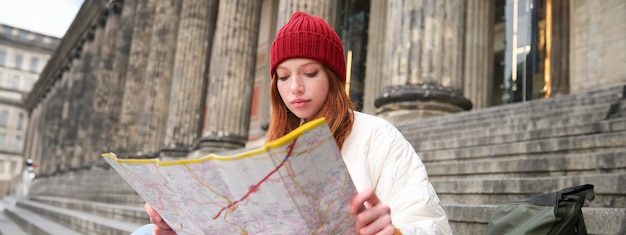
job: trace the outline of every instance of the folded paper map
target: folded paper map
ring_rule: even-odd
[[[323,118],[306,123],[282,138],[267,144],[259,149],[231,156],[210,155],[203,158],[172,161],[161,161],[154,159],[118,159],[114,153],[103,154],[104,159],[125,179],[144,200],[150,204],[179,235],[190,234],[353,234],[354,216],[348,213],[349,204],[356,191],[335,141]]]

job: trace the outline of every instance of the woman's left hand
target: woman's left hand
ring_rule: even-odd
[[[366,188],[357,194],[352,200],[349,213],[356,215],[355,234],[359,234],[363,235],[368,234],[375,234],[379,235],[388,234],[394,234],[395,230],[392,224],[389,206],[382,203],[371,188]]]

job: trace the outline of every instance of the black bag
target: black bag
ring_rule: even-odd
[[[532,196],[523,201],[518,201],[508,202],[497,206],[493,212],[488,224],[487,235],[522,234],[574,235],[586,235],[587,231],[585,225],[581,208],[586,200],[591,201],[595,198],[594,185],[587,184],[563,189],[557,192],[537,195]]]

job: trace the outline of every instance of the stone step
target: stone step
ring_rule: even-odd
[[[110,193],[102,194],[104,193],[84,192],[64,193],[54,192],[56,193],[51,193],[31,194],[34,196],[41,196],[60,197],[97,202],[114,204],[134,206],[142,206],[145,202],[141,197],[136,194],[114,194]]]
[[[576,110],[582,107],[602,105],[607,105],[607,113],[609,105],[619,102],[624,96],[625,90],[624,86],[614,87],[590,92],[557,97],[553,97],[549,99],[543,99],[491,107],[448,115],[422,119],[418,121],[410,120],[396,124],[403,129],[428,129],[438,126],[450,126],[457,125],[464,126],[469,124],[482,123],[486,120],[508,120],[522,115],[533,114],[537,117],[542,118],[547,112],[553,112],[565,109],[568,110],[572,107],[577,107]]]
[[[32,184],[30,195],[51,196],[110,203],[116,204],[133,205],[143,206],[144,202],[130,185],[120,177],[118,173],[112,170],[104,170],[97,168],[60,174],[53,176],[36,178]]]
[[[33,179],[33,185],[44,186],[60,186],[68,182],[73,182],[76,184],[90,185],[107,186],[107,187],[112,186],[129,187],[122,177],[116,172],[112,170],[104,172],[96,171],[92,174],[87,170],[83,170],[79,172],[67,172],[63,174],[59,174],[54,176],[50,176],[38,178]],[[42,179],[46,180],[42,182],[38,181]],[[61,184],[59,185],[49,185],[51,184]]]
[[[400,125],[399,127],[405,135],[410,135],[414,133],[429,138],[436,138],[443,135],[450,134],[463,134],[467,132],[479,132],[493,134],[501,134],[526,130],[555,127],[564,127],[572,125],[592,123],[605,120],[610,106],[605,104],[582,108],[578,107],[565,110],[546,112],[538,110],[533,110],[529,112],[512,114],[509,116],[483,118],[473,121],[467,120],[451,122],[433,123],[432,126],[421,126],[421,121],[415,121],[413,125],[405,127]]]
[[[485,204],[496,204],[526,198],[532,195],[557,191],[564,188],[585,184],[590,184],[594,185],[594,190],[596,194],[596,198],[588,205],[591,207],[605,207],[626,208],[626,173],[621,173],[586,175],[547,177],[521,178],[489,179],[462,179],[440,180],[430,180],[436,190],[439,197],[444,204],[470,204],[474,205]]]
[[[434,162],[453,161],[459,161],[483,159],[494,159],[502,157],[516,157],[537,154],[546,154],[562,152],[588,152],[600,149],[617,149],[626,147],[626,131],[603,133],[575,136],[570,136],[542,139],[511,143],[496,144],[479,146],[463,147],[453,149],[449,149],[429,151],[423,151],[417,148],[416,149],[422,161],[426,163]]]
[[[5,208],[8,207],[14,207],[14,201],[10,202],[7,199],[3,198],[1,199],[0,200],[0,235],[29,235],[25,231],[20,228],[15,222],[8,218],[5,214]]]
[[[482,159],[473,161],[469,160],[457,162],[437,162],[429,163],[426,167],[429,176],[431,180],[447,179],[488,179],[498,179],[503,178],[563,176],[589,174],[612,173],[626,173],[626,149],[618,149],[620,150],[603,151],[583,153],[572,153],[568,152],[549,154],[541,154],[538,156],[524,156],[517,158],[504,158]]]
[[[91,201],[57,197],[41,196],[29,196],[30,200],[54,206],[75,210],[106,217],[112,219],[139,224],[149,223],[149,217],[143,208],[143,204],[140,206],[118,205],[114,204]]]
[[[71,229],[57,222],[42,216],[38,213],[16,206],[7,206],[4,210],[4,214],[12,221],[16,224],[24,231],[28,234],[33,235],[79,235],[84,234],[77,231]],[[12,233],[8,233],[5,235],[12,235]],[[19,232],[15,234],[19,234]]]
[[[121,235],[128,235],[144,224],[138,223],[133,223],[126,221],[117,220],[106,217],[80,211],[48,205],[43,203],[33,201],[25,199],[18,199],[15,207],[33,214],[37,214],[45,218],[61,225],[68,229],[72,229],[81,233],[82,234],[98,234]]]
[[[79,184],[79,182],[74,182],[76,183],[70,186],[71,181],[67,181],[69,182],[65,182],[65,185],[54,188],[54,187],[46,187],[42,188],[48,190],[38,190],[35,192],[30,191],[30,194],[38,194],[43,193],[58,192],[62,194],[69,195],[76,192],[88,191],[92,193],[123,194],[134,194],[135,191],[130,186],[114,185],[107,186],[103,185],[91,185]],[[35,188],[41,185],[34,185],[30,188]]]
[[[474,128],[470,130],[446,133],[446,131],[442,131],[442,134],[435,136],[426,136],[419,133],[412,133],[404,135],[408,141],[412,143],[415,148],[424,151],[447,149],[453,149],[461,147],[488,145],[518,142],[522,141],[561,137],[580,135],[586,135],[600,133],[626,131],[626,118],[615,119],[583,124],[577,124],[559,127],[555,126],[544,128],[528,128],[514,129],[506,127],[496,131],[492,131]]]
[[[491,205],[487,204],[483,205],[451,204],[443,204],[442,206],[447,213],[452,229],[454,235],[465,235],[486,234],[488,224],[492,213],[497,205]],[[585,207],[582,210],[588,234],[593,235],[626,234],[626,208]]]

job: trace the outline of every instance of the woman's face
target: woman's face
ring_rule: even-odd
[[[302,58],[294,58],[286,60],[277,66],[276,70],[277,78],[277,88],[282,100],[288,109],[298,117],[307,121],[314,117],[322,108],[326,101],[329,89],[329,77],[322,65],[315,60]]]

